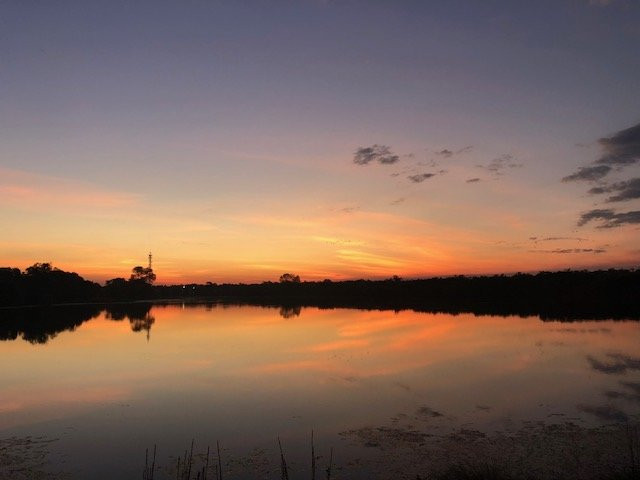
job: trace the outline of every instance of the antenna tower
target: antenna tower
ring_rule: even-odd
[[[152,268],[152,254],[153,253],[149,252],[148,257],[148,269],[151,270]]]

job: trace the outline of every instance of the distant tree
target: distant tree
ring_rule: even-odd
[[[108,287],[121,287],[125,286],[127,282],[125,278],[120,277],[118,278],[110,279],[105,282],[105,286]]]
[[[280,276],[279,281],[281,283],[300,283],[301,281],[299,276],[288,273],[284,273],[284,274]]]
[[[130,277],[130,281],[141,281],[149,285],[153,284],[156,279],[156,276],[152,268],[137,266],[132,269],[132,273]]]
[[[26,275],[38,275],[47,274],[51,273],[54,269],[50,263],[36,263],[31,266],[26,268]]]

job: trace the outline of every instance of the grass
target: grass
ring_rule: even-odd
[[[184,455],[177,458],[174,480],[223,480],[222,462],[219,442],[216,442],[217,462],[210,464],[210,449],[208,446],[205,458],[200,460],[205,464],[198,469],[194,469],[194,441],[192,440],[189,450],[185,450]],[[451,465],[444,470],[434,474],[423,476],[418,475],[415,480],[520,480],[492,464],[466,465]],[[626,424],[626,445],[628,453],[628,464],[622,471],[612,471],[602,480],[640,480],[640,425]],[[149,448],[145,453],[145,466],[143,472],[143,480],[153,480],[156,469],[156,446],[154,445],[152,457],[149,456]],[[280,456],[280,474],[281,480],[289,480],[289,469],[281,440],[277,436],[277,443]],[[314,435],[312,430],[310,449],[311,454],[310,469],[310,480],[317,480],[317,458],[314,441]],[[333,469],[333,449],[331,446],[328,465],[324,471],[326,480],[331,480]],[[215,477],[208,477],[212,472]]]

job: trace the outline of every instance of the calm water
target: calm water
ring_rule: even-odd
[[[571,422],[585,428],[635,419],[640,407],[640,324],[636,322],[542,322],[538,317],[522,318],[379,311],[301,309],[168,305],[133,315],[102,312],[71,330],[26,341],[19,331],[0,343],[0,438],[31,436],[32,448],[47,453],[45,468],[69,473],[74,478],[142,478],[145,448],[158,444],[158,462],[165,470],[155,478],[170,478],[172,461],[195,439],[197,453],[220,440],[226,478],[280,478],[276,436],[280,437],[295,478],[308,478],[309,434],[314,429],[320,468],[325,469],[330,446],[334,448],[335,478],[364,478],[377,458],[419,443],[411,435],[445,436],[459,431],[484,433],[518,431],[523,425]],[[40,445],[35,437],[54,441]]]

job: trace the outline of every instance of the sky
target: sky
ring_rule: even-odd
[[[129,275],[135,265],[144,265],[151,250],[159,283],[276,281],[284,271],[300,275],[303,280],[440,276],[640,266],[640,2],[636,0],[470,1],[243,0],[233,1],[72,1],[4,0],[0,10],[0,265],[22,268],[42,261],[97,281]]]

